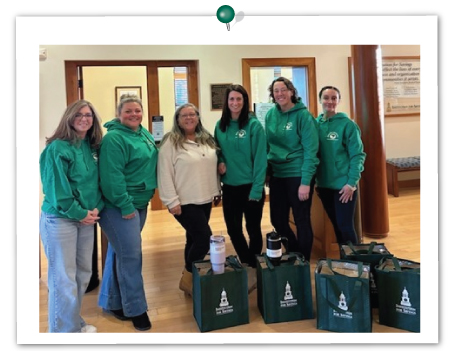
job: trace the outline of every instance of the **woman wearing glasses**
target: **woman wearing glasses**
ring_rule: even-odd
[[[121,320],[131,320],[136,330],[142,331],[150,329],[151,325],[147,312],[147,303],[144,288],[142,273],[142,257],[141,232],[146,220],[148,203],[154,195],[157,184],[156,176],[157,150],[153,136],[141,124],[143,116],[143,108],[141,100],[136,95],[123,95],[117,107],[118,118],[104,124],[108,131],[103,140],[100,152],[99,164],[101,189],[105,200],[105,208],[101,214],[100,224],[108,239],[108,249],[98,303],[106,312]]]
[[[270,96],[276,104],[267,113],[265,123],[268,148],[268,170],[270,193],[270,210],[271,222],[278,234],[288,238],[288,247],[290,252],[300,252],[309,262],[313,243],[313,234],[310,216],[314,183],[314,178],[319,160],[317,155],[319,146],[317,126],[313,117],[302,102],[292,82],[284,77],[280,77],[273,81],[269,88]],[[291,208],[297,232],[297,238],[289,225],[289,217]]]
[[[99,187],[98,178],[97,151],[103,136],[98,115],[91,103],[85,100],[79,100],[67,107],[54,134],[47,139],[45,148],[40,157],[40,172],[44,196],[40,221],[40,234],[48,261],[48,330],[52,333],[69,333],[73,332],[90,333],[96,332],[96,327],[86,324],[80,314],[82,300],[92,274],[92,259],[94,239],[94,225],[99,218],[98,214],[104,207]]]
[[[212,234],[209,222],[213,201],[216,206],[220,201],[220,186],[217,169],[217,148],[213,137],[202,125],[199,112],[195,105],[189,103],[181,106],[175,112],[172,130],[164,136],[160,148],[158,162],[158,187],[161,200],[170,212],[186,231],[186,241],[184,253],[185,265],[180,282],[179,288],[188,295],[192,297],[192,262],[202,260],[209,251],[209,241]]]

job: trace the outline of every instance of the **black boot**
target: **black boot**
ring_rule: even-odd
[[[151,327],[151,323],[148,316],[146,312],[143,313],[143,314],[131,318],[134,326],[136,330],[142,331],[149,330]]]
[[[108,310],[104,309],[105,313],[107,313],[113,316],[118,319],[123,321],[128,320],[129,320],[133,317],[128,317],[124,315],[123,309],[115,310]]]

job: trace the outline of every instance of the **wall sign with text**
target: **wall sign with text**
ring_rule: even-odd
[[[420,115],[420,56],[414,56],[408,57],[383,57],[382,62],[383,87],[384,93],[384,109],[385,117],[412,116]]]

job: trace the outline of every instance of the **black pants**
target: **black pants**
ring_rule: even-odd
[[[298,189],[301,183],[301,177],[296,177],[280,178],[272,176],[269,181],[270,191],[270,212],[271,222],[278,234],[288,239],[288,250],[291,252],[299,252],[304,255],[305,259],[310,261],[311,254],[313,243],[313,232],[311,222],[310,213],[312,202],[312,198],[314,187],[314,179],[310,185],[310,195],[308,200],[304,201],[300,201],[298,197]],[[292,209],[293,217],[297,232],[297,237],[293,232],[289,224],[289,219],[290,209]]]
[[[337,241],[340,244],[345,244],[349,241],[356,245],[358,241],[354,225],[354,216],[357,198],[357,189],[353,194],[352,200],[346,203],[342,203],[339,199],[341,195],[338,190],[326,188],[317,188],[318,195],[329,218],[334,228]]]
[[[192,262],[199,260],[203,260],[209,250],[210,240],[212,233],[209,223],[210,216],[212,207],[212,203],[206,203],[208,204],[198,205],[190,204],[181,206],[182,214],[174,216],[186,231],[186,241],[184,254],[185,264],[186,271],[192,272]]]
[[[229,235],[234,248],[241,262],[256,268],[256,259],[255,255],[260,255],[263,245],[261,227],[261,222],[265,197],[265,193],[263,189],[262,198],[258,201],[249,201],[249,195],[251,190],[252,184],[248,184],[237,186],[232,186],[224,184],[222,189],[223,195],[222,201],[224,217]],[[245,224],[249,239],[249,245],[243,233],[243,217],[245,217]]]

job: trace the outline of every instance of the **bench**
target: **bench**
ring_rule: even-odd
[[[399,196],[399,188],[398,173],[403,172],[420,171],[420,156],[413,156],[415,157],[393,158],[386,159],[386,170],[387,176],[388,194],[392,194],[395,198]],[[408,186],[420,184],[420,180],[413,180],[413,182],[409,181],[402,181]]]

